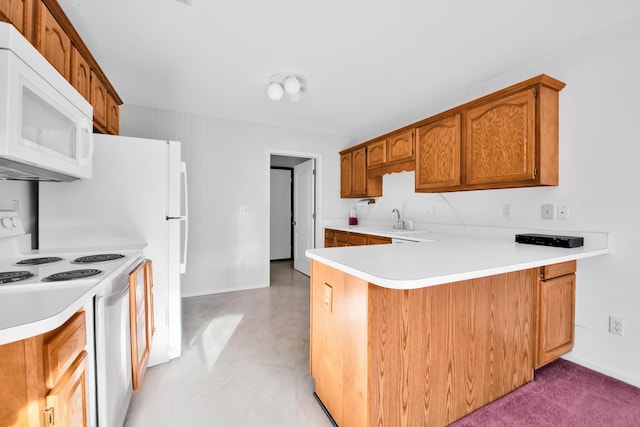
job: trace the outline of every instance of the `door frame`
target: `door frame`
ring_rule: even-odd
[[[266,224],[270,224],[270,182],[271,156],[274,155],[311,159],[315,159],[315,212],[316,216],[314,222],[314,247],[318,247],[318,236],[322,236],[322,227],[320,215],[322,211],[322,196],[323,192],[322,183],[322,153],[300,151],[274,148],[266,149],[264,174],[265,178],[265,202],[268,209],[266,209],[267,220]],[[269,251],[265,251],[265,274],[269,287],[271,283],[270,272],[270,262]],[[265,227],[265,236],[266,248],[270,248],[270,232],[269,227]]]

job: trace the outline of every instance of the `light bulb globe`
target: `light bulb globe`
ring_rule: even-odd
[[[281,99],[284,93],[283,87],[278,83],[274,82],[269,84],[267,91],[269,98],[275,101],[277,101]]]
[[[291,96],[294,96],[300,92],[301,88],[301,84],[299,79],[295,76],[290,76],[285,79],[284,84],[284,89],[287,94]]]

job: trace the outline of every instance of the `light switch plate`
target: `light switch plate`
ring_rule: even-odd
[[[541,219],[552,220],[554,219],[554,214],[555,208],[554,204],[542,204],[541,207]]]

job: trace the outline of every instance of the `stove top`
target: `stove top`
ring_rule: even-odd
[[[89,285],[96,284],[130,260],[140,250],[114,250],[99,248],[52,250],[23,250],[19,244],[25,235],[24,229],[16,212],[10,211],[0,211],[0,290],[28,287],[35,288],[39,287],[62,286],[69,284]]]

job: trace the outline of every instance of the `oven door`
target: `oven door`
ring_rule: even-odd
[[[98,414],[98,425],[103,426],[123,425],[132,394],[132,379],[130,333],[129,285],[128,274],[123,274],[114,279],[108,293],[96,297],[95,302],[96,332],[96,358]]]

